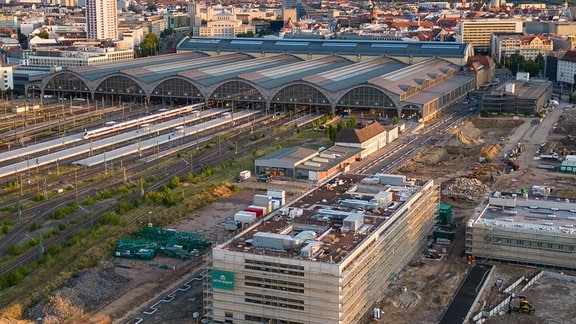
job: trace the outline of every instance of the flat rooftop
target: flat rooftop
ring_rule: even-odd
[[[352,174],[342,174],[310,192],[288,205],[275,211],[234,238],[218,247],[220,249],[280,257],[306,259],[321,262],[339,263],[377,228],[386,223],[401,206],[420,190],[420,186],[398,175],[379,175],[371,176]],[[261,244],[256,243],[258,235]],[[309,236],[312,231],[315,235]]]
[[[576,204],[564,198],[552,198],[528,196],[502,196],[494,197],[494,195],[490,198],[490,203],[475,221],[475,224],[514,229],[563,234],[571,234],[576,236]],[[510,202],[515,200],[514,205]]]

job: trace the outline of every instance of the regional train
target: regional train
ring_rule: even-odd
[[[87,131],[85,131],[82,138],[85,139],[90,139],[133,127],[140,126],[165,119],[188,113],[197,116],[198,110],[204,107],[204,103],[196,103],[198,104],[189,105],[184,107],[168,110],[164,109],[160,109],[158,113],[143,117],[122,122],[106,122],[104,127],[99,128]]]

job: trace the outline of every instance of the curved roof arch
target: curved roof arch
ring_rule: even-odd
[[[336,101],[336,106],[357,107],[373,107],[394,108],[398,106],[394,99],[396,96],[391,96],[385,89],[372,85],[359,85],[351,88],[340,96]]]
[[[73,71],[60,71],[48,77],[44,83],[43,90],[70,91],[91,91],[91,89],[84,79],[79,75]]]
[[[146,88],[140,84],[139,80],[129,75],[121,73],[117,73],[103,79],[95,88],[94,91],[96,93],[109,94],[142,94],[142,95],[146,93]]]
[[[271,97],[271,102],[276,103],[289,103],[293,102],[295,104],[299,103],[304,104],[312,104],[331,105],[332,101],[325,90],[311,83],[304,81],[296,81],[298,82],[293,82],[277,90]]]
[[[210,94],[210,99],[217,99],[247,101],[263,101],[266,97],[262,91],[258,86],[251,82],[245,80],[239,79],[234,79],[232,80],[228,80],[217,85],[214,89]]]
[[[203,88],[194,83],[194,81],[184,77],[180,76],[173,76],[161,80],[152,85],[151,84],[150,95],[153,96],[167,96],[185,98],[203,98],[207,95],[202,90]]]

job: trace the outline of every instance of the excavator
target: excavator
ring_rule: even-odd
[[[525,296],[513,296],[510,301],[509,308],[509,312],[518,312],[518,313],[531,315],[535,312],[535,308],[534,307]]]

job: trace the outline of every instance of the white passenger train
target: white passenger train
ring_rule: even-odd
[[[122,122],[114,122],[112,121],[106,122],[104,127],[91,130],[85,131],[83,135],[83,139],[88,139],[108,134],[130,128],[145,125],[157,121],[177,116],[182,114],[191,113],[195,115],[194,111],[196,111],[204,106],[204,102],[195,104],[179,108],[169,110],[161,109],[158,113],[143,117]]]

